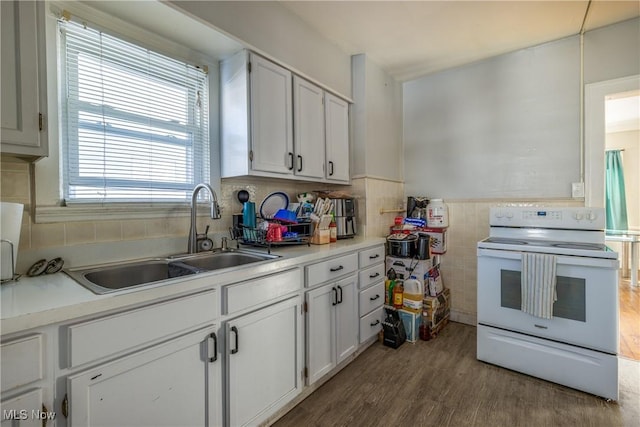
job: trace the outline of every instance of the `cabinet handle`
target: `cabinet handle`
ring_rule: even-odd
[[[370,297],[370,301],[374,301],[378,299],[379,297],[380,299],[380,295],[378,294],[376,294],[375,297]]]
[[[343,291],[341,286],[337,286],[339,293],[339,298],[337,304],[339,304],[343,302]]]
[[[42,427],[46,427],[47,423],[48,414],[48,410],[44,404],[42,406],[42,412],[44,416],[42,418]]]
[[[68,396],[66,393],[61,404],[61,411],[64,417],[67,418],[68,418],[69,413],[68,412],[69,409]]]
[[[298,155],[297,157],[299,161],[299,166],[297,170],[299,172],[301,172],[303,168],[303,160],[301,155]]]
[[[341,265],[335,268],[330,268],[330,272],[336,272],[342,270],[344,267]]]
[[[294,166],[294,154],[291,152],[288,153],[288,154],[290,162],[290,166],[288,168],[289,170],[293,170]]]
[[[208,336],[213,340],[214,346],[213,353],[213,357],[210,357],[209,360],[210,363],[217,361],[217,337],[215,333],[213,332]]]
[[[376,274],[370,275],[368,276],[372,279],[377,277],[381,274],[378,272],[374,273]]]
[[[332,161],[328,161],[330,169],[329,176],[332,176],[334,173],[334,165]]]
[[[237,327],[233,326],[232,325],[231,330],[235,336],[235,348],[231,350],[231,354],[235,354],[237,353],[239,348],[238,341],[238,331]]]
[[[334,287],[332,287],[333,298],[332,305],[334,306],[338,304],[337,297],[337,289]]]
[[[378,254],[374,254],[376,255],[369,256],[369,259],[377,259],[380,255]]]
[[[380,320],[376,320],[374,323],[370,323],[370,326],[373,327],[379,324],[380,324]]]

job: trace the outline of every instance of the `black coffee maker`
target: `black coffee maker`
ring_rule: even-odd
[[[430,200],[426,197],[419,197],[409,196],[407,199],[407,211],[406,218],[418,218],[427,219],[427,206]]]

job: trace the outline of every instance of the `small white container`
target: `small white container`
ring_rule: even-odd
[[[443,199],[431,199],[427,206],[427,227],[443,228],[448,227],[448,207],[444,204]]]

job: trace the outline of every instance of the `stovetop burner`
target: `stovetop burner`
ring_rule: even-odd
[[[498,238],[492,237],[485,239],[486,242],[493,243],[520,245],[527,245],[529,242],[523,240],[519,240],[506,238]]]
[[[572,249],[595,250],[604,250],[604,245],[584,243],[560,242],[562,243],[552,243],[551,246],[562,248]]]

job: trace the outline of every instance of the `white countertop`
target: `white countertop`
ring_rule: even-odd
[[[103,295],[97,295],[85,288],[63,272],[35,277],[23,277],[19,281],[2,285],[0,289],[0,331],[5,335],[72,319],[78,317],[173,297],[205,289],[242,281],[294,267],[316,262],[326,258],[384,243],[384,238],[357,238],[341,240],[333,244],[308,246],[304,245],[273,248],[271,253],[282,256],[276,260],[260,262],[254,264],[172,279],[140,288],[120,291]]]

